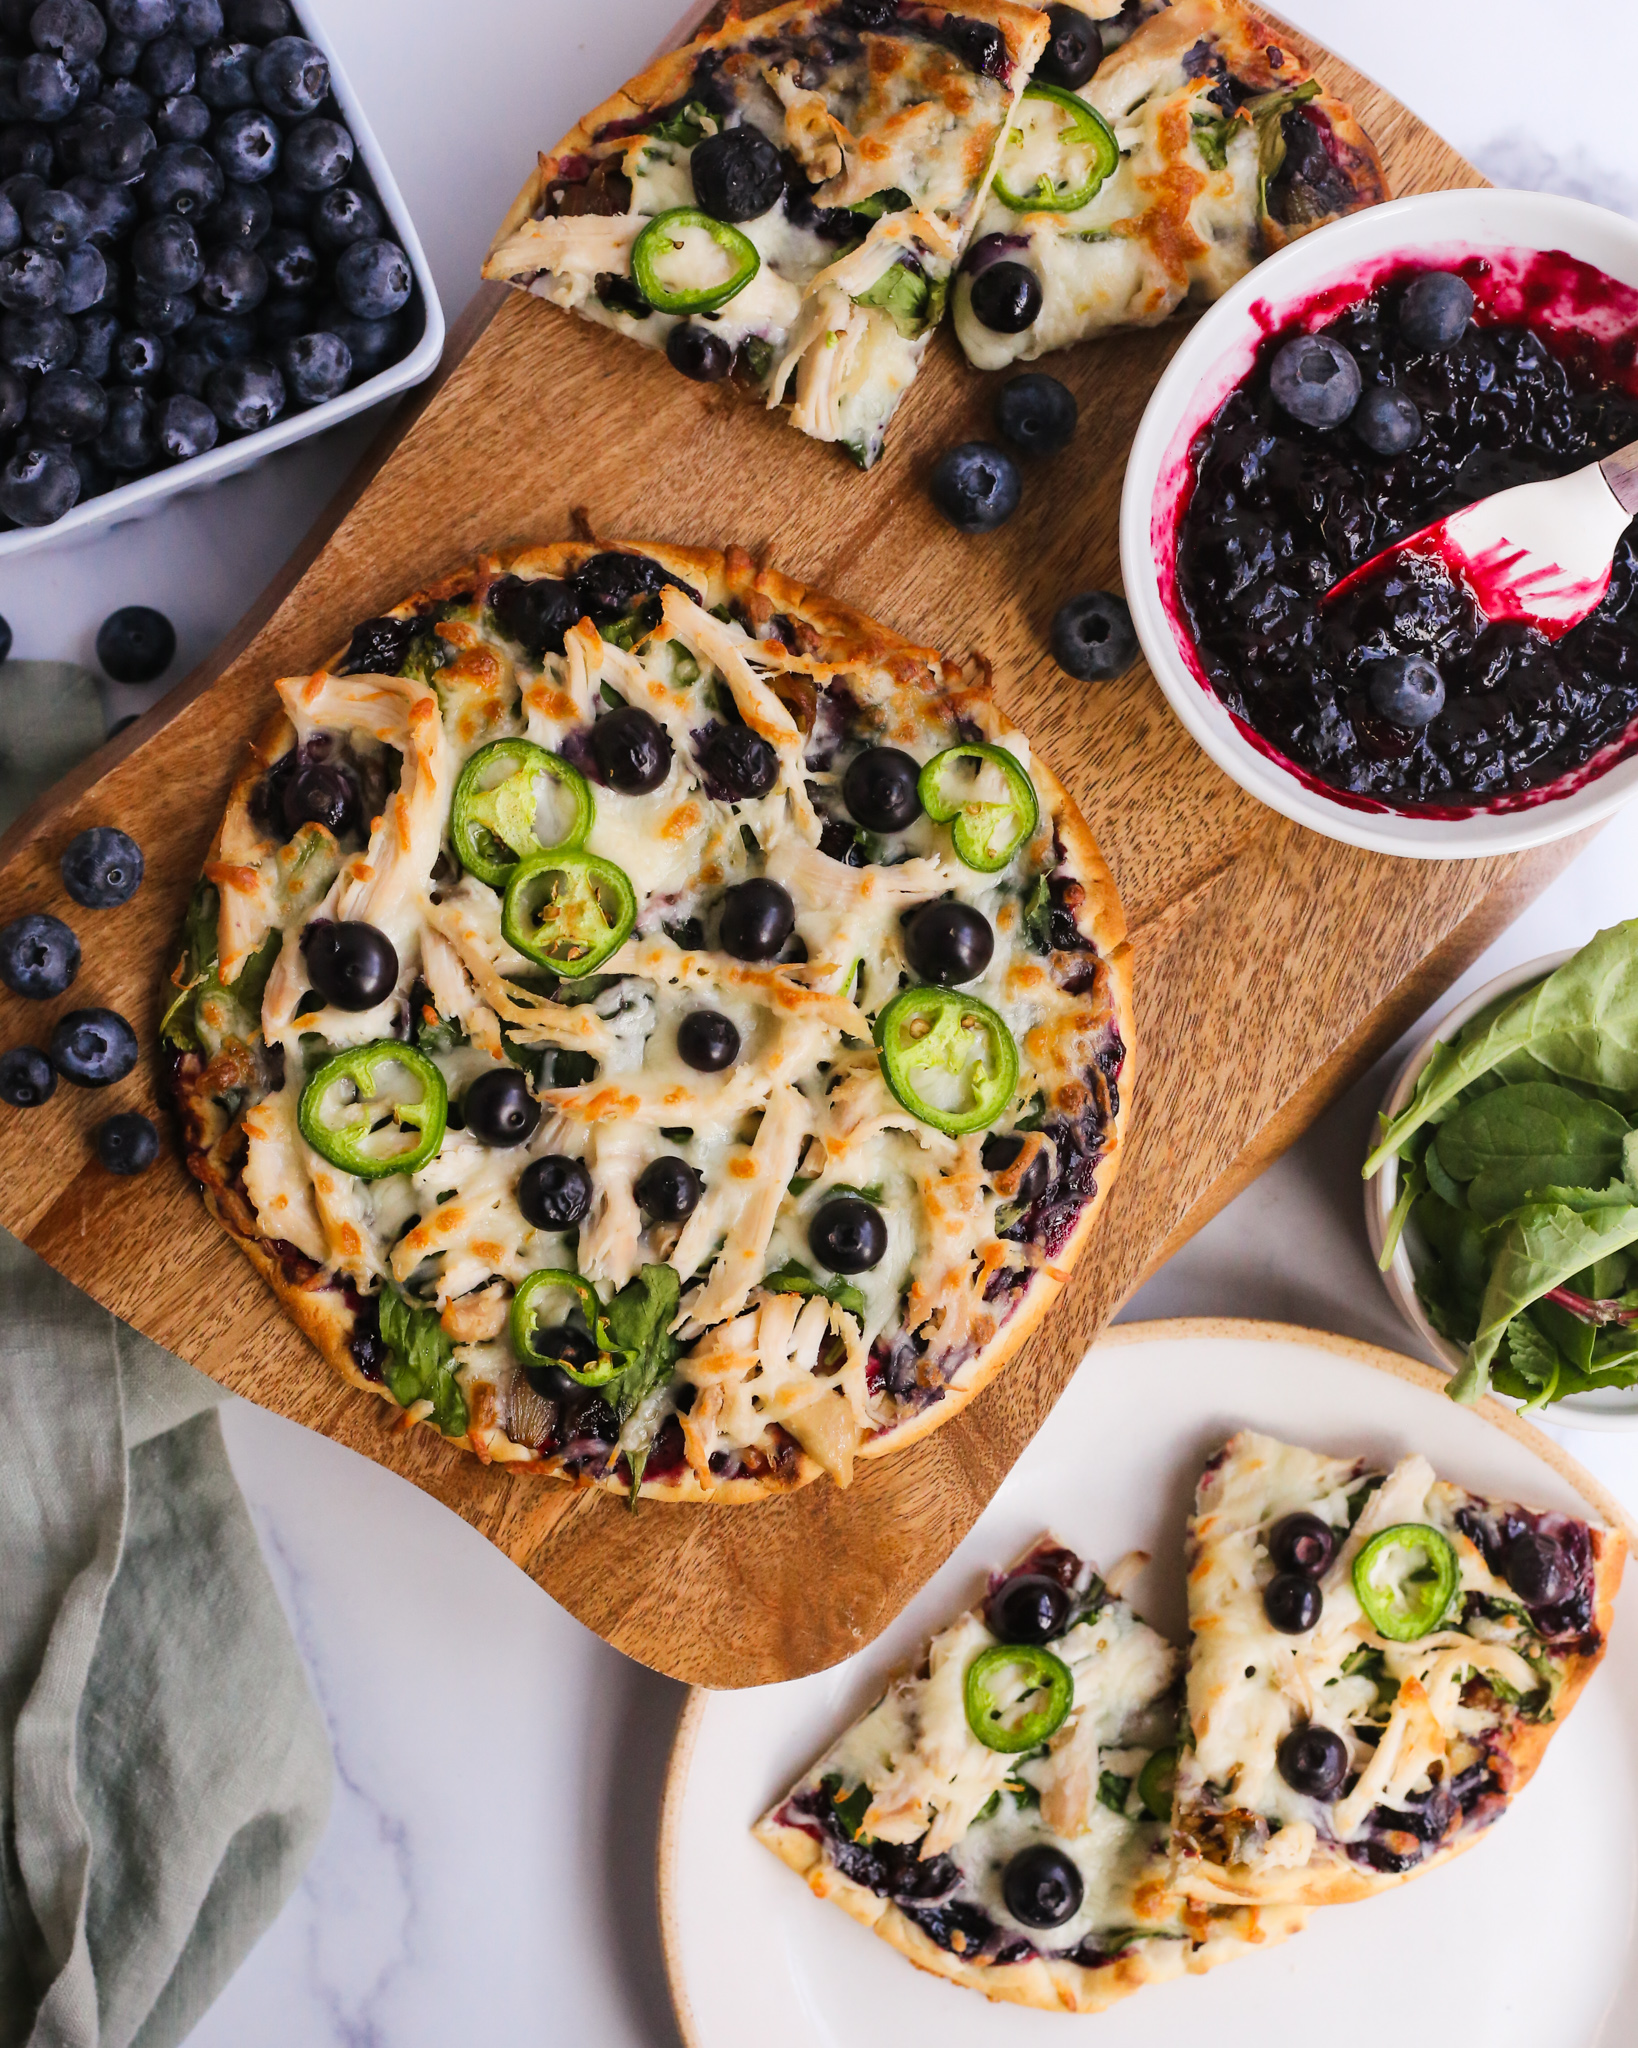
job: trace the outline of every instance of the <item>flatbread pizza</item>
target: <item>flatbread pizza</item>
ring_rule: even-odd
[[[280,707],[239,774],[194,899],[164,1026],[189,1163],[208,1202],[338,1374],[488,1462],[653,1498],[756,1500],[901,1446],[960,1411],[1013,1354],[1065,1281],[1117,1170],[1130,1106],[1131,961],[1115,887],[1082,818],[979,678],[735,552],[585,541],[478,560],[360,626],[323,668],[278,682]]]

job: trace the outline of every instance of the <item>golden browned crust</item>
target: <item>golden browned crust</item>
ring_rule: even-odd
[[[648,556],[718,600],[736,599],[760,626],[776,611],[812,630],[809,658],[844,669],[868,662],[899,671],[905,684],[960,693],[965,711],[994,739],[1017,730],[988,693],[963,681],[957,666],[861,612],[754,561],[743,549],[711,550],[598,538],[508,550],[437,578],[381,615],[397,618],[517,572],[565,579],[592,557],[613,547]],[[941,1400],[860,1445],[858,1457],[878,1457],[921,1439],[960,1413],[1018,1351],[1062,1290],[1100,1212],[1119,1165],[1129,1113],[1135,1042],[1131,952],[1115,880],[1078,808],[1046,764],[1032,754],[1032,772],[1083,897],[1074,915],[1097,951],[1100,984],[1125,1048],[1116,1112],[1108,1128],[1094,1191],[1052,1267],[1036,1271],[1012,1315],[958,1373]],[[360,1371],[349,1345],[354,1315],[340,1290],[300,1285],[263,1239],[243,1226],[221,1174],[203,1163],[204,1143],[190,1134],[189,1162],[212,1214],[252,1261],[293,1320],[343,1381],[392,1405],[397,1427],[410,1427],[386,1385]],[[251,798],[267,767],[293,744],[294,730],[281,707],[262,728],[235,780],[204,869],[249,851],[261,838],[250,821]],[[788,1469],[703,1487],[691,1466],[671,1478],[642,1480],[643,1499],[739,1506],[798,1489],[822,1475],[820,1463],[794,1444]],[[548,1458],[495,1459],[485,1445],[465,1435],[443,1439],[459,1450],[532,1476],[627,1494],[630,1487],[614,1475],[569,1475]],[[341,646],[323,664],[333,668],[346,657]],[[186,1084],[178,1083],[179,1102],[188,1115]]]

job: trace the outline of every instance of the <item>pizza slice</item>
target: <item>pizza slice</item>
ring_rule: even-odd
[[[483,275],[511,283],[664,352],[681,374],[705,383],[731,377],[755,390],[812,438],[839,443],[866,469],[878,458],[889,419],[913,380],[984,199],[995,151],[1049,30],[1045,15],[1006,0],[965,0],[961,13],[882,0],[795,1],[742,20],[735,13],[659,59],[543,155],[492,244]]]
[[[1045,1535],[1008,1572],[992,1576],[986,1600],[933,1638],[919,1667],[895,1677],[881,1700],[828,1750],[754,1829],[758,1838],[811,1885],[923,1969],[1007,2002],[1078,2012],[1101,2010],[1147,1984],[1208,1969],[1249,1947],[1277,1942],[1304,1924],[1301,1907],[1206,1906],[1183,1899],[1168,1882],[1167,1825],[1179,1722],[1178,1654],[1079,1556]]]
[[[1127,12],[1099,25],[1100,0],[1084,0],[1085,28],[1065,9],[1054,10],[1055,36],[1025,89],[1000,151],[986,206],[952,297],[957,336],[974,367],[993,370],[1119,328],[1157,324],[1186,299],[1215,300],[1272,249],[1312,228],[1389,196],[1376,150],[1348,107],[1327,94],[1282,36],[1236,0],[1181,0],[1146,15],[1131,32]]]
[[[1482,1498],[1436,1476],[1426,1457],[1411,1454],[1386,1472],[1364,1459],[1333,1458],[1243,1430],[1206,1465],[1186,1540],[1192,1638],[1187,1681],[1188,1728],[1177,1774],[1173,1869],[1179,1889],[1197,1901],[1318,1905],[1357,1898],[1391,1886],[1468,1847],[1522,1789],[1602,1656],[1625,1553],[1625,1535],[1570,1516]]]

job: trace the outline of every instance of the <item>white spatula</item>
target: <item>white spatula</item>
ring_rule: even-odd
[[[1398,541],[1344,577],[1325,594],[1322,606],[1384,571],[1392,562],[1412,554],[1439,560],[1468,588],[1482,613],[1491,621],[1520,620],[1534,626],[1556,641],[1597,607],[1608,586],[1616,545],[1638,508],[1638,441],[1566,477],[1513,487],[1478,501]]]

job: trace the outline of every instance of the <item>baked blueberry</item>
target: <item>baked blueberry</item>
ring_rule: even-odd
[[[63,287],[56,310],[66,318],[80,315],[103,303],[111,295],[107,260],[98,248],[88,242],[69,251],[60,259],[63,267]]]
[[[284,343],[278,358],[288,391],[295,403],[305,406],[315,405],[335,396],[346,388],[352,369],[351,355],[343,341],[335,333],[319,332],[298,336]]]
[[[639,1209],[656,1222],[680,1223],[693,1213],[703,1192],[703,1183],[697,1170],[678,1155],[663,1155],[650,1162],[636,1181],[633,1191]]]
[[[269,178],[278,167],[281,153],[281,141],[277,124],[260,108],[243,108],[228,115],[218,126],[212,144],[214,157],[223,175],[239,182],[254,183]]]
[[[374,320],[390,318],[409,301],[414,278],[404,252],[393,242],[381,239],[367,239],[351,243],[336,260],[334,276],[335,291],[343,306],[357,318]]]
[[[77,1086],[104,1087],[124,1078],[134,1068],[138,1055],[138,1039],[130,1024],[116,1012],[105,1008],[89,1008],[69,1012],[56,1023],[49,1042],[49,1058],[59,1075]]]
[[[43,0],[34,10],[23,9],[28,35],[37,49],[58,54],[70,65],[94,60],[103,52],[108,33],[102,14],[87,0]]]
[[[935,464],[929,480],[929,491],[935,508],[959,531],[974,535],[996,529],[1016,512],[1021,496],[1021,479],[1015,460],[1003,450],[981,442],[964,442],[946,451]]]
[[[195,230],[188,219],[176,213],[165,213],[144,223],[136,232],[131,245],[132,266],[137,281],[154,291],[168,295],[189,292],[201,279],[205,266]]]
[[[1051,35],[1032,75],[1038,81],[1069,89],[1078,88],[1092,76],[1101,61],[1102,43],[1097,24],[1076,6],[1054,5],[1046,11]]]
[[[158,1155],[159,1143],[157,1130],[149,1117],[133,1112],[123,1112],[106,1119],[96,1129],[95,1140],[99,1161],[108,1172],[123,1176],[142,1174],[151,1167]]]
[[[666,355],[674,368],[693,381],[704,382],[720,381],[729,375],[733,361],[733,351],[729,343],[705,322],[683,321],[672,329],[666,340]]]
[[[581,1160],[563,1154],[550,1154],[532,1162],[519,1179],[516,1197],[521,1214],[534,1229],[558,1232],[575,1227],[588,1214],[594,1192],[589,1171]]]
[[[1049,635],[1054,658],[1064,671],[1079,680],[1105,680],[1125,672],[1137,657],[1138,644],[1129,609],[1123,598],[1114,593],[1095,591],[1080,594],[1064,603],[1054,615]]]
[[[1295,1512],[1284,1517],[1268,1532],[1267,1545],[1272,1562],[1280,1572],[1295,1572],[1316,1578],[1325,1571],[1335,1553],[1337,1531],[1328,1523],[1309,1512]]]
[[[210,108],[192,92],[168,96],[160,101],[151,121],[161,144],[201,145],[209,134],[212,123]]]
[[[173,32],[157,38],[144,48],[136,73],[137,83],[158,101],[181,95],[191,95],[196,79],[197,60],[195,48],[183,37]]]
[[[854,1274],[873,1269],[886,1254],[888,1242],[887,1226],[878,1208],[868,1200],[853,1196],[836,1196],[822,1203],[809,1224],[808,1238],[810,1249],[818,1262],[832,1272]]]
[[[1348,1771],[1348,1750],[1341,1736],[1332,1730],[1310,1723],[1294,1729],[1282,1739],[1275,1755],[1281,1777],[1299,1794],[1325,1801],[1332,1799],[1341,1788]]]
[[[528,1141],[538,1126],[542,1107],[531,1092],[526,1075],[514,1065],[499,1066],[478,1076],[467,1088],[462,1105],[466,1129],[483,1143],[493,1147],[509,1147]]]
[[[303,121],[289,131],[284,143],[284,172],[291,185],[300,192],[313,194],[342,183],[351,171],[354,158],[354,143],[348,130],[333,120],[316,116]]]
[[[488,605],[500,629],[538,662],[547,652],[564,653],[564,633],[580,618],[583,606],[571,584],[551,578],[526,579],[506,575],[489,586]]]
[[[219,115],[250,108],[257,104],[253,71],[257,51],[253,45],[240,41],[217,41],[202,49],[198,61],[196,92]]]
[[[1409,394],[1389,385],[1374,385],[1363,393],[1351,416],[1353,430],[1364,445],[1374,453],[1387,457],[1397,456],[1413,448],[1421,440],[1423,425],[1420,410]]]
[[[720,724],[713,727],[700,749],[701,764],[712,783],[732,800],[765,797],[774,787],[779,773],[779,757],[770,743],[747,726]]]
[[[697,205],[719,221],[733,223],[748,221],[768,213],[779,201],[785,189],[785,171],[782,156],[772,140],[757,127],[743,122],[701,141],[693,148],[689,163]]]
[[[71,928],[57,918],[43,913],[29,913],[0,928],[0,981],[15,994],[39,1001],[59,996],[67,990],[78,972],[81,956],[79,942]]]
[[[227,364],[210,375],[203,394],[221,425],[235,432],[250,433],[271,424],[284,410],[287,395],[280,372],[270,364],[254,360]]]
[[[741,1034],[731,1018],[719,1011],[699,1009],[688,1013],[678,1025],[676,1039],[678,1053],[685,1064],[696,1071],[718,1072],[732,1065],[738,1057],[741,1047]]]
[[[0,259],[0,305],[11,311],[28,312],[48,310],[56,306],[62,294],[64,279],[62,265],[55,256],[37,248],[21,247]]]
[[[309,227],[314,241],[323,247],[338,251],[357,241],[380,237],[384,224],[380,209],[371,198],[350,186],[338,186],[321,193],[313,203]]]
[[[277,37],[262,48],[253,65],[253,81],[262,106],[280,120],[296,120],[316,112],[330,89],[329,65],[320,48],[299,35]]]
[[[1065,1852],[1052,1844],[1038,1843],[1018,1851],[1007,1864],[1002,1875],[1002,1893],[1007,1910],[1020,1924],[1037,1929],[1057,1928],[1073,1918],[1083,1902],[1084,1884],[1078,1867]]]
[[[922,811],[918,790],[920,766],[912,756],[894,747],[868,747],[854,757],[844,773],[841,785],[842,798],[850,816],[868,831],[885,834],[905,830]]]
[[[1372,711],[1389,724],[1406,731],[1418,731],[1430,724],[1445,706],[1445,685],[1437,667],[1423,656],[1395,655],[1368,664],[1360,673]]]
[[[29,427],[43,437],[72,445],[94,439],[104,426],[109,404],[101,385],[81,371],[70,368],[50,373],[35,387],[29,402]]]
[[[90,827],[75,836],[62,855],[60,869],[65,888],[72,899],[86,909],[115,908],[129,901],[142,883],[145,859],[135,839],[114,827]]]
[[[174,627],[164,614],[151,607],[133,605],[118,609],[101,622],[96,639],[96,656],[105,673],[115,682],[137,685],[157,680],[173,661],[177,645]]]
[[[1064,1631],[1071,1608],[1070,1595],[1058,1581],[1041,1573],[1020,1573],[1007,1579],[990,1599],[985,1612],[988,1625],[1001,1642],[1041,1645]]]
[[[1514,1592],[1530,1607],[1558,1604],[1567,1599],[1575,1589],[1575,1575],[1561,1546],[1537,1531],[1525,1531],[1509,1540],[1502,1554],[1502,1574]]]
[[[954,899],[943,899],[918,906],[902,925],[905,955],[913,971],[925,981],[943,986],[957,986],[982,976],[993,956],[995,934],[985,914]]]
[[[1303,1572],[1284,1571],[1276,1574],[1265,1587],[1263,1601],[1266,1617],[1277,1631],[1293,1635],[1305,1633],[1315,1627],[1323,1608],[1323,1596],[1315,1580]]]
[[[41,526],[53,523],[73,507],[81,495],[81,477],[68,452],[42,448],[28,448],[13,455],[0,472],[0,511],[20,526]]]
[[[1339,341],[1325,334],[1303,334],[1284,344],[1275,357],[1270,372],[1270,387],[1275,401],[1298,423],[1320,429],[1335,427],[1349,418],[1360,398],[1361,376],[1355,356]]]
[[[308,925],[301,942],[310,982],[319,995],[336,1007],[353,1013],[371,1010],[391,996],[399,976],[399,959],[390,937],[376,927],[359,920],[321,920]]]
[[[1044,373],[1032,372],[1010,378],[997,393],[994,415],[997,429],[1003,437],[1028,455],[1045,456],[1059,452],[1072,440],[1078,420],[1078,405],[1072,393],[1057,379]],[[1074,9],[1064,8],[1059,12],[1072,13]]]
[[[1024,1137],[1014,1133],[990,1133],[981,1146],[981,1162],[987,1171],[998,1174],[1010,1168],[1023,1152]],[[1027,1207],[1045,1193],[1051,1178],[1051,1159],[1045,1148],[1038,1151],[1020,1177],[1011,1199],[1017,1205]]]
[[[734,958],[746,961],[773,960],[785,947],[795,928],[795,908],[789,893],[777,883],[765,878],[754,878],[730,886],[723,894],[719,931],[721,948]]]
[[[1042,284],[1033,269],[1013,259],[994,261],[973,276],[970,288],[970,303],[973,316],[990,331],[1009,334],[1023,332],[1039,317],[1043,302]]]
[[[331,763],[309,763],[298,768],[284,787],[280,808],[285,829],[291,836],[306,822],[320,823],[336,837],[359,825],[361,808],[357,785],[349,772]]]
[[[182,392],[168,398],[159,413],[156,431],[159,447],[166,461],[175,462],[187,460],[209,451],[218,441],[220,428],[214,413],[203,401]]]
[[[19,1046],[0,1053],[0,1101],[13,1108],[26,1109],[40,1106],[49,1099],[56,1086],[56,1075],[45,1053],[33,1046]]]
[[[661,786],[670,770],[674,751],[665,729],[647,712],[632,706],[621,706],[596,721],[591,730],[590,747],[600,779],[611,788],[627,794],[646,794]]]
[[[1446,348],[1458,341],[1465,332],[1474,311],[1474,294],[1464,280],[1452,272],[1435,271],[1422,274],[1407,287],[1399,303],[1398,322],[1400,333],[1412,347],[1429,351]]]

